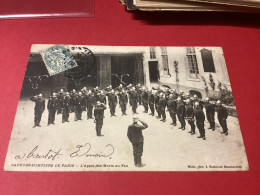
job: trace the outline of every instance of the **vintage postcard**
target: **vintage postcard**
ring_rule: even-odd
[[[201,47],[189,46],[185,47],[145,46],[103,46],[34,44],[31,48],[20,97],[15,118],[4,168],[5,171],[248,171],[249,167],[229,78],[222,48],[218,47]]]

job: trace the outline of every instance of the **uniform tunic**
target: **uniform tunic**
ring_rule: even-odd
[[[222,105],[218,107],[218,113],[217,117],[218,115],[218,120],[222,128],[224,133],[227,133],[228,131],[226,119],[227,119],[228,115],[227,109],[223,106]]]
[[[183,128],[185,128],[185,123],[186,125],[185,120],[185,106],[183,102],[181,101],[182,102],[178,102],[177,105],[177,112],[178,120],[180,121],[182,129]]]
[[[109,94],[108,97],[108,102],[110,109],[110,111],[111,115],[115,115],[115,110],[118,100],[117,101],[117,96],[114,94]]]
[[[164,121],[166,119],[166,115],[165,111],[166,105],[166,99],[164,97],[160,97],[159,100],[159,105],[160,113],[162,116]]]
[[[149,92],[148,95],[149,108],[150,108],[152,115],[154,115],[154,99],[155,101],[154,94],[151,92]]]
[[[203,137],[204,139],[205,135],[205,129],[204,127],[205,115],[203,111],[200,107],[196,107],[198,108],[195,108],[194,113],[195,111],[196,124],[197,128],[198,128],[200,133],[200,137]]]
[[[208,103],[205,103],[206,114],[208,122],[210,123],[210,127],[213,128],[215,128],[215,109],[213,105],[211,103],[207,102]]]
[[[125,114],[126,110],[126,106],[128,102],[128,97],[126,93],[120,93],[118,94],[119,100],[119,104],[121,108],[122,113]]]
[[[54,124],[55,118],[55,114],[58,108],[58,100],[55,96],[55,98],[53,97],[49,99],[47,107],[49,111],[48,124]]]
[[[62,122],[68,122],[69,116],[70,111],[71,99],[70,97],[66,97],[64,98],[62,104],[63,102],[63,111],[62,118]]]
[[[146,113],[147,111],[148,113],[148,92],[144,91],[142,94],[142,103],[144,107]]]
[[[175,101],[173,97],[171,98],[169,98],[167,102],[168,106],[169,113],[172,119],[174,125],[175,124],[176,126],[176,116],[177,104],[176,99]]]
[[[100,106],[96,106],[94,110],[94,114],[96,125],[96,132],[97,136],[100,136],[101,134],[101,130],[103,125],[104,111],[106,108],[106,106],[104,105],[98,105]]]
[[[141,125],[134,123],[128,127],[128,129],[127,136],[131,143],[132,143],[133,149],[133,153],[135,161],[135,164],[140,164],[141,162],[141,158],[143,151],[143,146],[144,138],[142,132],[142,130],[147,128],[149,126],[144,122],[140,122],[143,124]]]
[[[188,123],[191,127],[191,133],[193,133],[194,135],[195,131],[195,126],[194,121],[195,121],[194,119],[195,113],[192,105],[190,104],[186,104],[186,110],[185,115],[186,113],[186,119],[188,122]]]
[[[94,94],[88,94],[86,98],[87,104],[87,118],[89,118],[87,119],[92,118],[93,110],[94,100],[95,102]]]

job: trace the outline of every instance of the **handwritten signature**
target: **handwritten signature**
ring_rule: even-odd
[[[111,159],[114,152],[114,148],[111,144],[107,144],[105,147],[105,152],[95,153],[91,151],[92,147],[93,146],[89,143],[87,143],[83,145],[78,145],[76,146],[76,150],[69,154],[69,157],[72,158],[86,157],[101,158],[107,158]],[[56,150],[50,149],[46,152],[39,152],[38,149],[39,146],[37,144],[29,153],[25,153],[21,155],[20,154],[15,156],[15,159],[19,160],[24,159],[39,159],[54,160],[60,156],[63,156],[62,152],[61,154],[62,149]]]

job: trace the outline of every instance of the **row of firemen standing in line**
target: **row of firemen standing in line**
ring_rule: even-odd
[[[220,101],[214,102],[208,99],[200,100],[195,94],[192,98],[188,92],[185,96],[183,91],[177,92],[173,89],[166,89],[164,90],[159,86],[149,89],[146,87],[139,84],[135,86],[131,84],[125,87],[121,85],[114,89],[113,90],[111,85],[101,91],[98,87],[88,91],[86,87],[77,92],[74,88],[71,92],[65,92],[62,88],[58,93],[54,93],[48,98],[47,108],[49,112],[48,119],[48,125],[55,124],[55,114],[62,114],[62,122],[69,122],[69,116],[73,111],[75,114],[75,121],[82,120],[82,112],[87,110],[87,119],[93,119],[93,107],[96,125],[97,135],[101,136],[101,129],[103,124],[104,112],[108,101],[111,117],[115,116],[116,105],[119,103],[122,113],[122,115],[126,115],[127,104],[129,103],[132,109],[133,114],[138,114],[136,110],[139,105],[142,105],[146,114],[150,108],[150,115],[154,116],[156,110],[157,118],[164,122],[166,121],[166,111],[169,111],[169,114],[172,120],[172,125],[176,126],[177,120],[178,119],[181,125],[179,129],[185,130],[186,120],[191,127],[191,131],[188,133],[195,134],[196,125],[201,135],[198,138],[206,139],[204,126],[205,116],[203,109],[205,106],[206,113],[206,117],[210,125],[209,129],[215,130],[215,112],[217,111],[217,115],[219,123],[223,129],[223,134],[228,135],[228,129],[226,120],[228,116],[227,109],[222,105]],[[34,96],[31,100],[35,101],[35,126],[40,126],[41,115],[45,108],[45,102],[41,94],[38,96]]]

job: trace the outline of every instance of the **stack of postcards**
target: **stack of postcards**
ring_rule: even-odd
[[[132,10],[153,11],[206,11],[229,12],[241,12],[260,13],[260,0],[119,0],[122,4],[126,6],[128,10]]]

